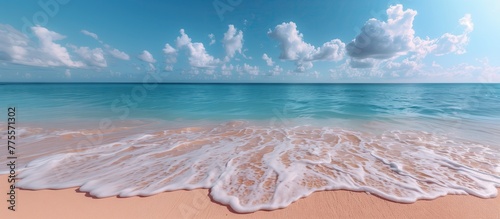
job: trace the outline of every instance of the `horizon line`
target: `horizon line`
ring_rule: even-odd
[[[301,85],[301,84],[305,85],[309,84],[314,85],[322,84],[326,85],[331,84],[492,84],[492,85],[496,84],[500,84],[500,82],[310,82],[312,83],[304,82],[291,83],[289,82],[285,83],[281,82],[151,82],[150,84],[201,84],[199,85],[206,84],[257,84],[255,85],[262,84],[268,84],[272,85],[279,84],[288,85],[286,84],[293,85]],[[145,82],[0,82],[0,85],[17,84],[145,84]]]

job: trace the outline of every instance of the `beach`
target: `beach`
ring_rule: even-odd
[[[211,201],[207,190],[202,189],[189,191],[164,192],[153,196],[143,197],[119,198],[115,197],[100,199],[94,198],[85,193],[77,192],[76,188],[58,190],[40,190],[36,191],[24,190],[17,190],[16,211],[7,210],[7,204],[5,201],[0,211],[3,218],[93,218],[231,218],[367,218],[479,218],[496,219],[500,218],[500,198],[484,199],[466,195],[450,195],[429,201],[421,200],[411,204],[402,204],[389,201],[363,192],[331,191],[317,192],[308,197],[299,200],[286,208],[272,211],[259,211],[248,214],[238,214],[227,207]],[[6,176],[2,175],[0,179],[0,186],[4,192],[8,188]]]
[[[43,101],[37,98],[37,91],[45,86],[13,86],[24,95],[8,101],[22,109],[16,116],[15,150],[0,150],[0,174],[6,174],[14,167],[16,176],[15,213],[8,212],[9,184],[5,175],[0,180],[5,196],[2,213],[17,218],[317,218],[498,218],[500,214],[498,191],[500,184],[500,123],[499,104],[489,97],[469,97],[470,101],[486,102],[465,107],[459,104],[462,97],[442,92],[455,86],[434,85],[404,86],[355,85],[337,86],[260,86],[164,85],[134,108],[118,110],[109,105],[111,99],[98,94],[111,89],[116,95],[130,89],[135,85],[81,85],[75,102],[71,86],[61,86],[62,92],[50,91]],[[460,85],[464,98],[477,87],[470,85]],[[13,134],[3,134],[0,139],[7,143]],[[7,125],[0,122],[0,132],[7,133]],[[405,96],[391,94],[392,89],[399,89]],[[446,103],[433,100],[455,98]],[[207,91],[202,95],[193,91],[200,89]],[[415,100],[415,91],[423,94]],[[228,93],[239,91],[239,96]],[[4,165],[15,161],[15,166]]]

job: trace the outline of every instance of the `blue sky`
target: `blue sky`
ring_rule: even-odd
[[[500,42],[500,31],[498,27],[500,3],[494,0],[476,2],[464,0],[424,1],[321,1],[317,0],[303,1],[226,0],[166,1],[113,0],[105,1],[50,0],[28,1],[5,0],[0,3],[0,81],[41,82],[140,82],[149,74],[155,74],[163,82],[500,82]]]

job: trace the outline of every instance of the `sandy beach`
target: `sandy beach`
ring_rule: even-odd
[[[140,218],[274,218],[411,218],[483,218],[500,219],[500,198],[488,199],[483,199],[471,196],[464,196],[450,195],[429,201],[422,200],[412,204],[402,204],[389,201],[364,193],[344,191],[333,191],[317,192],[296,202],[284,209],[272,211],[260,211],[248,214],[238,214],[227,207],[211,201],[207,190],[165,192],[160,194],[148,197],[116,198],[116,197],[100,199],[94,198],[85,193],[80,192],[75,188],[70,189],[32,191],[28,190],[16,190],[16,212],[7,209],[8,203],[4,201],[0,211],[3,218]],[[0,184],[6,200],[5,192],[8,188],[6,175],[0,177]]]

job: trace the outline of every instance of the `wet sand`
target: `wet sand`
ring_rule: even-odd
[[[208,194],[209,190],[202,190],[166,192],[148,197],[117,198],[117,197],[98,199],[92,197],[85,193],[79,192],[77,188],[60,190],[42,190],[38,191],[22,190],[16,190],[16,212],[8,210],[8,202],[3,201],[0,210],[1,218],[114,218],[233,218],[327,218],[483,218],[500,219],[500,197],[489,199],[483,199],[472,196],[456,195],[450,195],[433,200],[421,200],[412,204],[402,204],[388,201],[366,193],[345,191],[331,191],[317,192],[292,204],[286,208],[272,211],[260,211],[248,214],[239,214],[226,207],[211,200]],[[4,194],[2,200],[7,199],[8,186],[6,175],[1,175],[0,180],[0,187]]]

